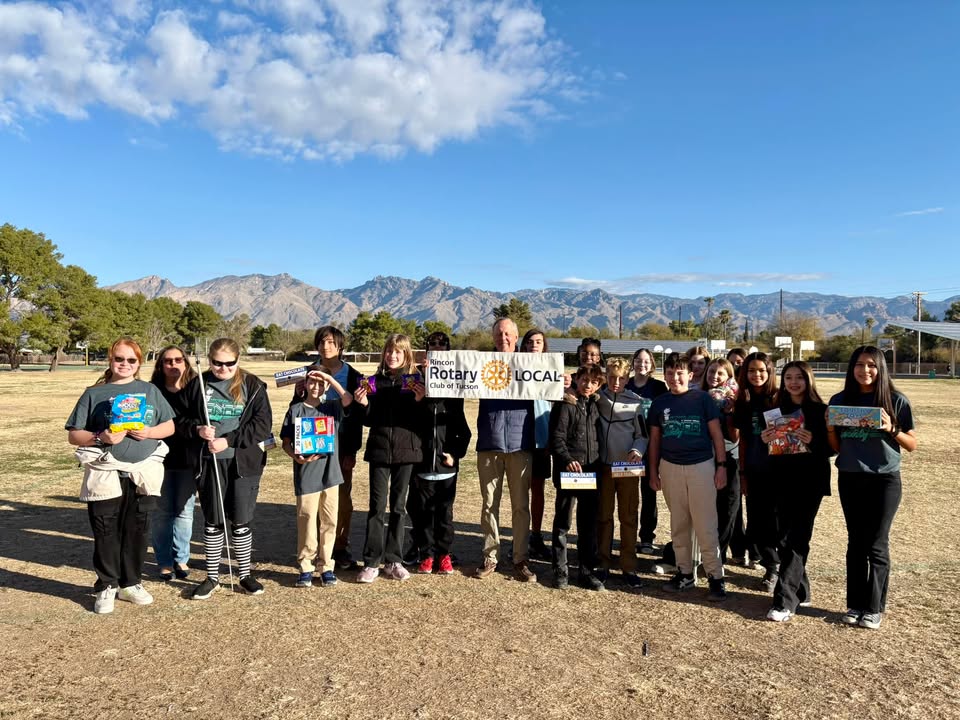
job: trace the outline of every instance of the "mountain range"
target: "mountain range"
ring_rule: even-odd
[[[648,323],[666,324],[676,319],[702,321],[708,313],[705,297],[681,298],[652,294],[615,295],[600,289],[582,291],[565,289],[521,290],[505,293],[453,286],[433,276],[418,281],[394,276],[378,276],[355,288],[326,290],[307,284],[287,274],[271,275],[256,274],[216,278],[182,288],[159,276],[150,276],[109,287],[130,294],[140,293],[148,299],[164,296],[181,303],[193,300],[207,303],[228,319],[245,312],[255,325],[276,324],[287,329],[310,328],[329,323],[347,326],[359,312],[386,310],[394,316],[421,322],[440,319],[458,332],[491,323],[493,310],[513,297],[528,303],[536,325],[546,330],[562,330],[578,324],[617,331],[621,309],[624,330]],[[783,312],[816,316],[828,335],[859,332],[868,316],[873,318],[879,331],[891,320],[915,318],[916,306],[912,296],[889,298],[782,292]],[[750,295],[733,293],[713,295],[712,315],[729,309],[733,326],[742,329],[748,319],[754,333],[773,323],[781,309],[781,293]],[[958,296],[944,300],[924,302],[924,309],[939,318]]]

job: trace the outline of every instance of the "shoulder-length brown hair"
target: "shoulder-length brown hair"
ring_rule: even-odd
[[[179,345],[168,345],[157,354],[154,369],[150,379],[150,382],[159,388],[166,388],[166,377],[163,371],[163,363],[166,354],[171,351],[179,351],[183,358],[185,367],[178,382],[178,390],[182,390],[190,380],[196,377],[197,373],[191,364],[188,354]]]

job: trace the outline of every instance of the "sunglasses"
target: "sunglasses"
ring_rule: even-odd
[[[178,357],[176,358],[164,358],[162,362],[166,365],[180,365],[184,363],[184,357]]]
[[[113,361],[117,364],[121,364],[125,363],[130,365],[134,365],[139,362],[138,358],[134,357],[127,358],[127,357],[114,356]]]
[[[231,361],[222,361],[210,360],[211,366],[219,368],[228,367],[233,367],[237,365],[239,359],[235,359]]]
[[[432,341],[428,343],[428,347],[437,347],[444,348],[448,347],[448,343],[441,341]]]

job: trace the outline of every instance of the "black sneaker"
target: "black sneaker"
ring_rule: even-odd
[[[692,574],[684,574],[678,571],[668,582],[664,584],[663,589],[669,592],[680,592],[695,587],[696,583]]]
[[[775,589],[779,579],[778,573],[768,570],[763,577],[761,584],[764,591],[772,593]]]
[[[408,566],[419,565],[424,558],[421,555],[420,548],[416,546],[411,546],[402,558],[402,564]]]
[[[579,584],[586,589],[594,591],[600,591],[605,590],[605,585],[595,572],[581,572],[579,576]]]
[[[334,560],[337,569],[344,570],[355,570],[359,569],[359,565],[354,561],[349,551],[350,550],[339,550],[334,552]]]
[[[539,560],[547,560],[551,559],[551,552],[544,542],[542,535],[535,533],[530,535],[529,548],[529,554],[531,558]]]
[[[569,578],[567,573],[556,572],[554,575],[554,588],[562,590],[568,588],[569,584]]]
[[[635,588],[639,588],[643,587],[643,580],[634,572],[622,572],[622,580],[625,585]]]
[[[709,586],[708,599],[712,601],[724,601],[727,597],[727,593],[725,587],[725,580],[722,578],[715,578],[709,577],[708,582]]]
[[[206,600],[216,591],[219,586],[218,581],[212,580],[208,577],[201,582],[193,591],[191,595],[191,599],[196,600]]]
[[[264,586],[256,580],[253,576],[249,575],[240,579],[239,582],[240,587],[248,594],[253,595],[258,595],[264,593]]]

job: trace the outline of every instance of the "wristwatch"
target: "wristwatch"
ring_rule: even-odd
[[[726,467],[725,461],[719,461],[715,460],[715,467],[717,468]]]
[[[96,432],[94,435],[94,445],[101,448],[105,446],[105,445],[100,436],[100,432]]]

